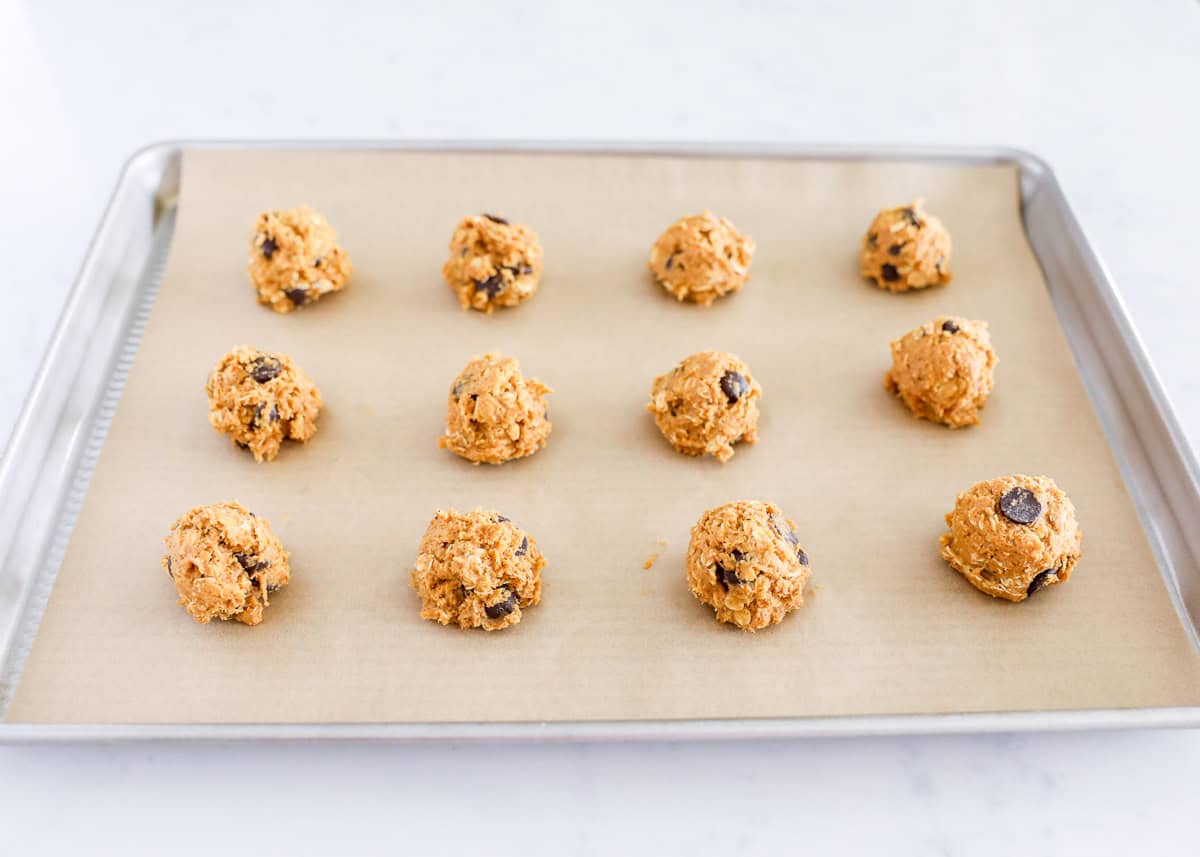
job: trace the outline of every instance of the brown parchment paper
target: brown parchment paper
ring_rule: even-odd
[[[170,265],[8,720],[47,722],[444,721],[742,717],[1158,706],[1200,703],[1200,661],[1190,648],[1078,376],[1019,221],[1016,173],[1010,168],[698,158],[330,152],[189,152]],[[977,480],[1014,472],[1052,475],[1076,502],[1086,554],[1071,581],[1018,606],[982,596],[940,561],[937,540],[956,494]],[[548,559],[543,603],[503,633],[464,632],[420,620],[407,572],[432,511],[449,506],[498,508],[535,534]],[[752,635],[719,625],[686,589],[682,563],[690,527],[705,508],[738,498],[772,499],[797,520],[815,572],[810,604],[778,627]],[[261,627],[190,621],[158,563],[170,521],[194,504],[235,498],[269,519],[293,557],[293,585],[274,597]],[[291,353],[320,386],[327,402],[315,440],[261,466],[208,428],[203,381],[221,353],[239,342]],[[982,426],[956,432],[916,420],[881,388],[890,339],[943,311],[989,320],[1001,360]],[[761,441],[725,465],[673,454],[643,408],[652,379],[690,351],[728,349],[748,361],[763,386]],[[534,457],[498,468],[474,467],[437,448],[449,382],[470,356],[493,348],[519,356],[526,371],[551,385],[552,442]],[[349,290],[302,312],[280,317],[255,304],[244,268],[248,228],[258,210],[308,202],[338,228],[357,269]],[[490,316],[461,312],[438,274],[451,229],[463,213],[497,211],[536,227],[545,245],[545,285],[529,304]],[[709,309],[678,305],[649,281],[644,264],[652,240],[673,218],[707,207],[730,217],[759,243],[748,288]],[[857,242],[875,210],[921,195],[954,234],[953,284],[910,295],[887,295],[857,278]]]

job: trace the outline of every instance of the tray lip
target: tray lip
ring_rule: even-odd
[[[1127,728],[1172,728],[1200,726],[1200,706],[879,715],[844,715],[778,718],[544,721],[513,722],[223,723],[125,724],[0,722],[0,745],[17,743],[207,741],[269,741],[275,743],[315,741],[554,741],[744,739],[988,733]],[[1028,149],[1010,146],[904,145],[726,141],[382,139],[163,139],[136,149],[126,160],[80,266],[0,460],[0,497],[6,490],[12,467],[55,366],[59,344],[76,312],[103,239],[112,227],[118,201],[128,192],[135,176],[159,160],[170,163],[188,150],[249,149],[442,152],[774,158],[804,160],[903,160],[1012,165],[1019,170],[1022,205],[1027,195],[1026,181],[1052,192],[1124,340],[1134,365],[1192,482],[1200,483],[1200,468],[1152,362],[1106,267],[1074,214],[1048,161]]]

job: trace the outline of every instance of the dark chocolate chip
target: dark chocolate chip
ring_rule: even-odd
[[[261,355],[254,360],[251,366],[250,375],[257,383],[266,383],[279,375],[282,369],[281,362],[271,356]]]
[[[952,334],[959,332],[960,329],[956,322],[952,320],[945,320],[941,326],[942,330]]]
[[[513,612],[518,607],[518,598],[515,592],[508,590],[509,594],[507,599],[499,603],[491,605],[485,606],[484,611],[488,619],[498,619]]]
[[[245,571],[249,572],[253,570],[256,562],[255,558],[247,554],[238,552],[234,552],[234,557]]]
[[[743,562],[746,558],[747,554],[739,549],[734,549],[730,552],[735,562],[739,563]]]
[[[915,228],[920,229],[924,224],[917,214],[914,208],[910,207],[905,207],[901,210],[903,214]]]
[[[313,262],[312,265],[314,267],[320,267],[323,261],[323,257],[318,256]]]
[[[515,552],[515,556],[520,557],[525,556],[528,552],[528,539],[523,536],[522,542]]]
[[[497,515],[497,522],[508,522],[512,520],[510,518],[503,515]]]
[[[780,518],[777,517],[772,519],[772,525],[776,532],[791,546],[799,546],[799,541],[798,534]]]
[[[804,566],[809,566],[809,558],[805,551],[801,548],[797,548],[796,556],[800,564]]]
[[[666,258],[664,265],[664,270],[670,270],[673,266],[676,253],[672,253]]]
[[[173,575],[172,562],[171,557],[167,555],[166,560],[167,566],[167,570],[169,575],[173,580]]]
[[[491,221],[495,223],[505,225],[509,225],[509,221],[505,219],[485,212],[482,216]]]
[[[502,276],[499,272],[483,280],[475,282],[475,286],[476,292],[482,292],[486,294],[490,297],[494,297],[501,292],[506,287]]]
[[[261,403],[257,405],[248,427],[252,431],[257,428],[259,419],[265,407],[265,403]]]
[[[531,274],[534,272],[534,268],[530,265],[523,265],[520,270],[520,274],[525,275]]]
[[[725,372],[720,381],[720,387],[725,394],[730,405],[734,404],[745,394],[749,387],[748,383],[743,375],[733,370],[729,370]]]
[[[1040,573],[1033,578],[1027,588],[1027,596],[1030,596],[1050,583],[1058,581],[1058,569],[1048,569]]]
[[[888,249],[889,254],[893,256],[898,256],[902,251],[904,246],[903,242],[890,245]]]
[[[278,250],[278,245],[272,236],[267,236],[260,246],[260,251],[265,258],[271,259],[276,251]]]
[[[277,408],[278,407],[273,405],[269,415],[271,422],[277,422],[281,419]]]
[[[1042,506],[1033,492],[1021,487],[1011,489],[1000,498],[999,505],[999,511],[1008,519],[1016,524],[1029,525],[1036,521],[1042,512]]]
[[[303,288],[293,288],[285,290],[286,297],[296,306],[301,306],[308,302],[308,291]]]
[[[250,448],[249,444],[241,441],[235,441],[236,445],[243,450],[249,450]]]
[[[718,563],[715,567],[716,579],[723,589],[727,590],[731,587],[748,583],[749,581],[738,577],[735,571],[727,569]]]
[[[881,266],[881,273],[883,281],[893,282],[898,281],[900,278],[897,268],[890,264],[886,263]]]
[[[277,591],[281,587],[277,584],[267,584],[266,591],[269,593]]]

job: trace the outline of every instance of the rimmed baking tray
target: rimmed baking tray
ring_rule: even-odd
[[[1025,234],[1038,259],[1060,323],[1137,509],[1181,621],[1195,646],[1197,636],[1192,618],[1200,607],[1200,535],[1186,523],[1200,519],[1200,481],[1196,464],[1104,269],[1087,244],[1049,167],[1028,153],[999,149],[986,150],[759,146],[484,144],[443,143],[393,144],[159,143],[137,154],[127,164],[63,314],[0,469],[0,707],[8,704],[35,634],[162,276],[174,228],[182,155],[185,149],[223,148],[610,153],[1006,165],[1018,169]],[[204,739],[658,738],[855,734],[1131,727],[1200,724],[1200,709],[1187,707],[1104,710],[700,720],[628,720],[497,723],[77,724],[0,723],[0,740],[183,738]]]

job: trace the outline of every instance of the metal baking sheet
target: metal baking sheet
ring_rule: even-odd
[[[161,145],[144,151],[129,163],[76,286],[0,470],[0,557],[1,706],[7,703],[34,634],[160,278],[173,227],[182,145]],[[1197,469],[1103,270],[1086,245],[1048,168],[1027,154],[1003,151],[793,149],[784,147],[520,146],[503,148],[639,152],[828,159],[905,159],[962,164],[1012,164],[1020,169],[1024,223],[1061,321],[1186,627],[1196,639],[1191,620],[1197,604],[1197,544],[1182,523],[1198,511]],[[0,739],[40,738],[233,737],[427,738],[432,737],[666,737],[952,731],[995,729],[1107,727],[1199,722],[1195,708],[1100,711],[743,720],[509,724],[354,724],[101,726],[0,724]],[[471,148],[457,144],[425,144],[416,148],[441,150]]]

